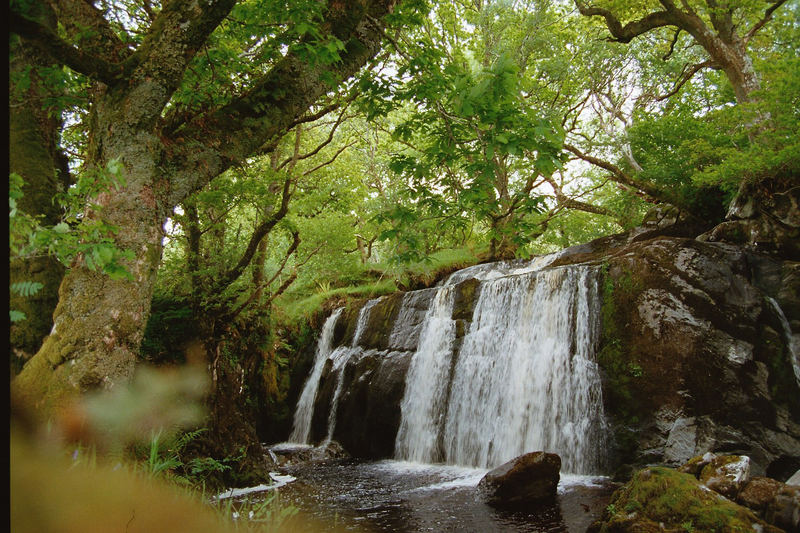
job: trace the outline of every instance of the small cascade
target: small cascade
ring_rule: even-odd
[[[786,344],[789,350],[791,362],[798,386],[800,386],[800,334],[793,333],[789,322],[782,309],[776,300],[767,296],[767,300],[776,312],[781,322]]]
[[[411,362],[406,381],[406,390],[401,407],[402,417],[396,440],[395,456],[406,460],[420,462],[439,462],[441,458],[439,441],[445,408],[447,387],[441,384],[449,383],[456,327],[451,317],[452,313],[454,292],[452,287],[443,287],[436,295],[426,315],[419,341],[419,348]]]
[[[301,443],[308,443],[310,435],[314,403],[325,362],[331,353],[334,328],[344,308],[338,308],[327,318],[323,326],[321,334],[317,344],[314,361],[310,375],[306,381],[295,411],[293,429],[290,436],[290,442]]]
[[[529,451],[543,450],[558,453],[562,459],[562,470],[567,473],[588,474],[597,470],[603,419],[601,383],[594,354],[599,332],[598,320],[600,304],[595,270],[586,267],[562,267],[516,276],[502,278],[482,284],[470,331],[465,336],[455,367],[444,431],[445,458],[448,463],[491,468]]]
[[[599,370],[593,356],[599,337],[599,300],[597,270],[583,266],[538,270],[539,264],[511,269],[506,267],[498,274],[485,268],[480,272],[482,281],[470,328],[454,354],[455,323],[450,316],[453,307],[450,282],[441,288],[429,310],[426,324],[408,373],[395,452],[396,459],[492,468],[528,451],[545,450],[560,454],[564,472],[586,474],[599,470],[604,421]]]
[[[358,343],[365,329],[368,322],[370,310],[381,300],[379,298],[368,301],[360,311],[356,327],[350,347],[340,347],[335,350],[330,357],[333,363],[331,373],[336,373],[336,384],[328,415],[328,428],[327,435],[322,444],[324,448],[332,439],[336,424],[336,414],[340,397],[342,392],[345,366],[353,355],[358,351]]]
[[[599,369],[595,359],[600,327],[599,268],[583,265],[549,267],[556,254],[527,263],[513,262],[473,267],[467,279],[461,272],[438,287],[406,293],[394,313],[385,353],[360,347],[373,308],[381,299],[370,300],[361,308],[350,346],[331,347],[332,331],[341,312],[336,312],[325,322],[312,371],[298,404],[292,441],[309,442],[314,404],[326,361],[331,361],[329,379],[335,379],[327,417],[326,445],[335,433],[339,403],[344,396],[345,370],[353,358],[372,357],[385,358],[373,375],[386,379],[403,360],[407,360],[394,445],[394,459],[491,469],[526,452],[542,450],[560,454],[564,474],[594,474],[602,469],[605,430]],[[464,317],[462,282],[474,277],[479,280],[470,320]]]

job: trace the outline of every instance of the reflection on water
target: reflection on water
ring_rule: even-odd
[[[311,463],[287,467],[286,472],[298,479],[280,489],[281,501],[295,505],[303,514],[310,514],[331,525],[329,531],[349,530],[371,532],[385,531],[400,532],[450,531],[457,532],[582,532],[600,515],[607,504],[614,487],[603,478],[580,476],[562,476],[556,505],[541,506],[514,512],[495,510],[477,499],[474,488],[487,470],[387,461],[370,463],[348,460]]]

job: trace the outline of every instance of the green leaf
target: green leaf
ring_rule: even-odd
[[[10,319],[11,323],[15,323],[27,319],[26,315],[22,312],[15,310],[11,310],[9,311],[10,315]]]
[[[25,281],[21,282],[12,283],[10,287],[11,292],[15,293],[23,297],[29,297],[35,294],[43,287],[42,283],[30,281]]]

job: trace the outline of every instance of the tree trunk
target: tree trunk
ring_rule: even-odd
[[[119,115],[120,108],[114,94],[110,93],[100,98],[92,118],[97,134],[90,142],[90,153],[94,165],[100,169],[110,160],[117,159],[123,164],[126,186],[120,190],[100,194],[96,202],[103,207],[100,212],[87,212],[86,217],[98,217],[119,228],[114,240],[119,248],[131,250],[137,258],[125,264],[133,279],[114,280],[101,272],[90,270],[81,256],[75,259],[59,288],[59,302],[55,311],[53,329],[38,352],[28,363],[13,383],[22,398],[50,414],[69,397],[98,387],[109,388],[131,376],[150,310],[150,304],[162,251],[163,226],[167,213],[158,196],[158,185],[162,179],[157,166],[160,143],[156,137],[128,125]]]
[[[50,115],[40,102],[47,96],[47,90],[37,78],[36,67],[50,66],[50,60],[15,36],[11,36],[10,50],[9,125],[9,172],[18,174],[24,179],[23,196],[18,202],[19,210],[33,216],[40,216],[45,224],[53,225],[59,221],[59,208],[52,201],[54,194],[68,185],[69,175],[65,157],[58,148],[58,131],[61,125],[61,117]],[[12,377],[18,373],[24,364],[39,348],[52,327],[52,315],[58,301],[58,287],[64,274],[64,268],[53,256],[10,260],[9,282],[38,282],[43,286],[35,295],[25,297],[10,294],[9,308],[23,312],[27,318],[10,326],[9,353]],[[30,66],[30,87],[23,93],[13,86],[13,78]],[[49,27],[56,25],[51,13],[44,13],[42,18]]]
[[[518,246],[513,242],[514,232],[512,215],[508,215],[504,217],[492,219],[491,229],[492,237],[490,243],[490,260],[495,261],[514,259]]]
[[[58,53],[66,64],[96,80],[88,125],[90,133],[86,161],[97,169],[116,159],[123,165],[126,183],[121,190],[101,194],[97,201],[103,210],[85,213],[86,218],[99,217],[120,229],[113,239],[120,248],[132,251],[136,258],[127,264],[133,280],[114,280],[88,269],[81,257],[77,258],[61,285],[52,333],[12,384],[15,393],[39,407],[41,415],[48,416],[68,397],[99,386],[109,388],[131,376],[147,320],[162,250],[163,224],[174,208],[216,176],[258,152],[265,143],[284,135],[318,98],[331,90],[329,77],[348,79],[378,53],[384,33],[380,20],[395,7],[392,0],[334,2],[327,8],[322,29],[342,40],[344,47],[336,64],[310,63],[290,52],[241,95],[222,107],[199,114],[187,122],[163,111],[182,80],[190,61],[232,9],[233,0],[205,3],[175,0],[164,6],[138,49],[120,64],[99,47],[87,55],[85,50],[59,41],[16,11],[12,12],[26,38]],[[99,14],[100,30],[111,26]]]
[[[739,36],[733,35],[730,42],[725,42],[718,37],[701,41],[712,58],[722,69],[731,84],[738,103],[745,103],[752,100],[752,93],[760,89],[760,82],[751,59],[747,53],[745,44]]]

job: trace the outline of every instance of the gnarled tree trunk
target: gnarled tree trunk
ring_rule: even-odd
[[[56,224],[59,219],[59,210],[52,197],[68,185],[69,175],[65,157],[58,147],[58,134],[61,123],[60,116],[52,114],[41,104],[49,94],[38,78],[37,67],[52,67],[53,60],[13,35],[10,40],[9,135],[9,172],[19,174],[26,181],[22,191],[24,195],[18,202],[18,208],[29,215],[41,216],[44,224]],[[30,296],[10,295],[10,308],[23,312],[27,318],[11,325],[9,339],[9,354],[12,376],[18,373],[24,364],[39,348],[52,327],[52,315],[58,301],[58,288],[65,269],[54,257],[43,256],[10,260],[9,282],[39,282],[43,287],[35,294]],[[55,14],[46,6],[42,6],[41,22],[48,27],[55,27]],[[15,86],[14,79],[30,67],[34,67],[27,74],[30,84],[26,90]]]
[[[162,250],[163,225],[171,210],[216,176],[258,152],[264,144],[286,133],[320,96],[330,91],[329,79],[347,79],[379,52],[383,34],[380,20],[394,8],[394,0],[353,0],[329,4],[320,31],[335,35],[344,45],[337,63],[313,64],[289,52],[239,97],[219,109],[206,110],[193,117],[161,116],[192,59],[233,7],[235,0],[201,3],[184,0],[166,2],[135,52],[116,40],[101,12],[89,4],[63,1],[62,16],[86,18],[61,22],[67,31],[82,24],[94,28],[100,39],[90,39],[84,48],[76,48],[31,19],[27,13],[12,12],[15,31],[42,49],[50,50],[66,64],[96,81],[90,124],[89,164],[99,168],[115,158],[123,165],[126,184],[121,190],[102,194],[97,203],[103,206],[101,213],[86,212],[86,217],[100,217],[120,228],[115,238],[118,247],[133,251],[135,259],[127,264],[133,280],[113,280],[88,268],[79,256],[61,285],[52,334],[11,385],[15,392],[50,414],[63,400],[94,387],[112,387],[132,375],[146,324]]]

